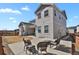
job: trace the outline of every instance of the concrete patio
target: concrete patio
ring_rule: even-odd
[[[71,55],[71,50],[70,52],[71,48],[71,43],[72,42],[68,41],[61,40],[60,45],[59,47],[54,49],[55,48],[49,48],[48,46],[47,50],[48,54],[46,55]],[[25,50],[24,49],[24,42],[22,41],[20,41],[15,43],[9,44],[8,43],[8,47],[10,51],[11,56],[12,55],[27,55]],[[31,41],[34,46],[35,44],[35,48],[37,46],[38,42],[40,42],[46,40],[51,40],[47,38],[38,38],[34,37]],[[62,48],[62,46],[63,46],[63,47]],[[67,49],[68,48],[70,49]],[[62,49],[62,50],[61,51],[61,49]]]

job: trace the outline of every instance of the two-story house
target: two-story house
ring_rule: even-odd
[[[43,37],[47,38],[56,39],[62,36],[66,35],[66,21],[67,17],[65,11],[62,11],[57,8],[55,4],[40,4],[40,5],[36,11],[35,10],[36,18],[36,22],[35,20],[36,27],[36,31],[35,29],[36,33],[36,36],[39,37]]]

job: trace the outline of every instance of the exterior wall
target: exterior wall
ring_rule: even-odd
[[[19,28],[19,35],[22,35],[28,32],[28,25],[24,24],[22,24]]]
[[[19,28],[19,35],[31,35],[35,33],[35,26],[33,25],[29,25],[31,24],[27,25],[29,24],[22,24]],[[33,28],[32,29],[32,27],[33,27]]]
[[[35,33],[35,26],[33,25],[24,25],[23,28],[24,26],[24,31],[25,35],[31,35]]]
[[[35,35],[35,25],[30,25],[28,29],[28,35]]]
[[[76,31],[78,34],[79,30],[79,26],[77,26],[77,31]]]
[[[36,27],[41,26],[41,33],[38,33],[37,27],[36,30],[36,36],[38,37],[42,37],[53,38],[53,23],[52,25],[53,21],[52,18],[53,20],[53,10],[52,12],[53,8],[51,7],[46,7],[46,8],[41,11],[40,10],[41,14],[41,19],[38,19],[36,15]],[[44,26],[47,25],[49,26],[49,31],[48,29],[49,32],[48,33],[44,33]],[[45,11],[48,10],[49,14],[48,16],[44,17],[44,11]],[[38,12],[38,13],[39,13],[40,12]]]
[[[54,6],[54,8],[53,12],[55,9],[56,13],[56,17],[53,13],[53,26],[54,38],[58,38],[62,36],[66,35],[66,19]],[[59,15],[61,18],[62,19],[59,19]]]
[[[74,33],[74,29],[68,29],[68,33]]]
[[[24,29],[22,25],[19,27],[19,35],[22,35]]]
[[[19,35],[21,35],[22,34],[21,27],[19,27]]]
[[[41,18],[39,20],[36,15],[36,35],[38,37],[42,37],[55,39],[62,36],[66,35],[66,19],[58,10],[57,13],[57,17],[54,16],[54,11],[52,11],[56,8],[50,6],[45,8],[41,11],[37,12],[37,14],[41,12]],[[49,33],[44,33],[44,26],[47,25],[49,26]],[[48,10],[49,14],[47,17],[44,17],[44,11],[47,10]],[[41,26],[41,33],[38,33],[38,29],[37,28],[39,26]],[[60,20],[59,17],[59,15],[62,16],[63,19]]]
[[[27,25],[23,24],[24,32],[27,32],[28,30],[29,25]]]

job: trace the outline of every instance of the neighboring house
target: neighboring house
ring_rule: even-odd
[[[76,28],[76,32],[79,33],[79,25],[77,25]]]
[[[34,35],[35,33],[35,25],[30,23],[22,22],[19,24],[19,35],[25,35],[23,36],[30,35]]]
[[[79,33],[79,25],[75,26],[69,27],[67,29],[68,33]]]
[[[72,34],[76,32],[76,26],[72,26],[74,27],[69,27],[67,28],[67,32]]]
[[[62,11],[57,8],[55,4],[40,4],[39,8],[37,9],[35,13],[36,15],[36,21],[35,22],[36,28],[35,32],[36,30],[36,36],[39,37],[43,37],[47,38],[56,39],[62,36],[66,35],[66,21],[67,17],[65,11]]]
[[[15,30],[16,35],[19,35],[19,29],[15,29],[14,32]]]
[[[35,24],[35,19],[31,20],[33,21],[29,21],[29,23],[34,24]]]

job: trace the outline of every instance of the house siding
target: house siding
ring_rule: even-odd
[[[47,38],[56,39],[62,36],[66,35],[66,18],[61,12],[57,10],[58,9],[54,7],[56,6],[50,6],[46,7],[42,10],[37,12],[37,14],[40,13],[41,11],[41,18],[39,20],[37,15],[36,14],[36,36],[39,37],[43,37]],[[49,32],[48,33],[44,33],[44,26],[47,25],[49,26]],[[47,17],[44,17],[44,11],[45,11],[48,10],[49,14]],[[39,26],[41,26],[41,33],[38,33],[38,29],[37,28]],[[58,11],[56,12],[57,16],[54,16],[54,10]],[[64,19],[59,19],[59,15],[63,18]],[[42,7],[42,6],[41,5],[41,7]]]
[[[62,36],[66,35],[66,18],[58,11],[57,11],[55,7],[54,7],[53,11],[55,10],[56,12],[56,17],[53,12],[53,15],[53,28],[54,38],[58,38]],[[62,19],[59,19],[59,15],[61,18]]]
[[[79,26],[78,25],[76,29],[78,30],[75,32],[79,33]]]
[[[23,24],[19,26],[19,35],[24,35],[22,36],[31,35],[35,35],[35,25],[33,24]]]
[[[39,37],[44,37],[51,38],[52,37],[53,39],[53,30],[52,32],[53,28],[53,23],[52,25],[53,19],[52,21],[53,15],[52,17],[53,13],[53,10],[52,12],[53,8],[51,7],[47,7],[41,11],[41,19],[38,19],[36,16],[36,23],[37,27],[40,26],[41,26],[41,33],[38,33],[38,30],[36,28],[36,36]],[[47,25],[49,26],[48,30],[49,28],[49,32],[48,33],[44,33],[44,26]],[[44,11],[45,11],[48,10],[49,14],[48,16],[44,17]],[[51,35],[52,35],[52,36],[51,37]]]

